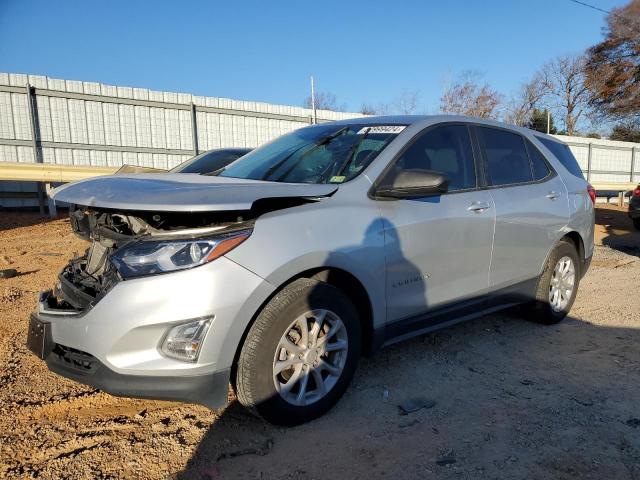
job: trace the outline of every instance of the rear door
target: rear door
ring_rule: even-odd
[[[398,157],[393,165],[393,169],[423,169],[443,173],[450,181],[448,194],[392,201],[377,201],[385,227],[386,289],[388,320],[395,321],[416,316],[460,300],[483,301],[482,297],[487,291],[495,211],[490,193],[480,188],[469,128],[466,124],[446,124],[429,128],[419,135]]]
[[[547,255],[560,236],[563,229],[567,224],[569,215],[565,185],[535,146],[521,135],[511,130],[477,125],[476,131],[484,161],[487,182],[496,210],[496,222],[490,273],[490,286],[493,291],[506,287],[522,286],[522,292],[527,292],[539,274]]]

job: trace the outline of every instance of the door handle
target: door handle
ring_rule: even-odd
[[[490,208],[490,205],[486,202],[473,202],[468,208],[468,210],[473,212],[476,213],[481,213]]]
[[[561,196],[560,192],[550,191],[546,196],[547,199],[554,200]]]

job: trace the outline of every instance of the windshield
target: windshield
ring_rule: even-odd
[[[406,127],[401,125],[341,124],[329,124],[303,128],[282,136],[250,153],[227,167],[219,175],[225,177],[295,183],[342,183],[355,177]]]
[[[182,163],[170,170],[171,173],[196,173],[205,174],[210,173],[225,167],[243,155],[252,150],[249,149],[219,149],[205,152],[190,159]]]

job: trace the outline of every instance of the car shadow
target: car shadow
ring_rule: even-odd
[[[640,414],[629,407],[640,402],[638,389],[640,353],[634,346],[640,339],[640,330],[633,328],[604,328],[572,316],[557,325],[545,326],[519,319],[515,309],[435,332],[386,348],[375,357],[363,359],[351,386],[337,405],[321,419],[293,428],[281,428],[264,422],[233,401],[206,432],[184,470],[172,476],[178,479],[248,478],[421,478],[434,475],[441,478],[460,478],[450,467],[456,463],[473,475],[495,474],[500,478],[525,478],[534,471],[536,478],[577,478],[591,475],[595,478],[635,478],[639,473],[640,438],[636,426]],[[426,396],[434,401],[436,406],[402,416],[397,406],[407,399]],[[593,462],[594,451],[599,451],[598,462]]]
[[[633,223],[628,216],[627,211],[615,207],[603,208],[596,208],[595,222],[597,228],[604,230],[604,234],[601,241],[603,245],[613,249],[618,250],[630,255],[640,256],[640,232],[634,228]]]
[[[545,479],[585,475],[594,471],[588,453],[553,445],[553,458],[528,452],[532,444],[563,434],[575,436],[574,446],[592,435],[613,445],[629,427],[619,420],[630,413],[614,401],[616,393],[629,396],[627,385],[640,381],[639,370],[624,378],[611,377],[614,359],[630,363],[640,360],[640,352],[632,347],[640,340],[640,330],[601,328],[573,316],[558,325],[546,326],[523,320],[521,306],[386,347],[370,358],[362,358],[352,383],[335,407],[317,420],[292,428],[276,427],[251,414],[233,398],[200,440],[184,469],[171,477],[178,479],[248,478],[421,478],[438,473],[453,475],[452,470],[441,470],[458,462],[473,467],[475,473],[501,472],[502,478],[522,478],[523,471],[547,471]],[[382,218],[385,229],[374,223],[367,228],[362,245],[375,245],[380,234],[393,235],[395,227]],[[574,422],[587,422],[595,415],[606,420],[583,437]],[[403,416],[399,405],[415,399],[431,406]],[[407,297],[426,306],[427,283],[414,284],[424,293]],[[612,357],[601,344],[624,343],[626,348]],[[418,268],[407,260],[401,269],[425,281]],[[397,234],[389,245],[402,251]],[[623,453],[631,457],[640,451],[640,447]],[[560,368],[569,375],[552,375]],[[556,419],[545,423],[540,418]],[[640,401],[640,393],[631,393]]]
[[[367,273],[382,279],[378,284],[380,296],[398,295],[398,288],[393,288],[395,283],[408,279],[403,286],[408,310],[427,310],[427,281],[419,268],[407,259],[402,253],[402,246],[395,226],[387,218],[379,217],[364,227],[354,220],[354,229],[362,228],[362,239],[359,244],[342,247],[330,252],[323,262],[323,268],[335,268],[348,262],[358,265],[367,265]],[[237,456],[250,455],[262,456],[268,454],[273,445],[273,433],[283,429],[270,425],[253,415],[234,400],[223,412],[215,426],[202,442],[186,469],[176,476],[184,479],[210,476],[214,477],[208,469],[213,458],[214,463]],[[371,325],[375,324],[370,303],[373,299],[361,299],[368,294],[351,285],[342,283],[342,289],[349,296],[365,324]],[[385,326],[362,332],[362,344],[366,352],[371,345],[383,343],[385,336]],[[215,446],[222,439],[231,445],[245,443],[243,438],[248,431],[253,442],[237,450],[217,451]],[[384,260],[376,263],[373,259],[380,256],[380,251],[385,251],[385,257],[394,259],[393,273],[387,279]],[[322,302],[325,291],[321,289],[313,289],[307,293],[310,305],[316,302]],[[341,275],[332,270],[326,275],[318,274],[317,279],[334,285]],[[383,312],[386,302],[381,303]]]

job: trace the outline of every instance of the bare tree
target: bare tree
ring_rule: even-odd
[[[346,105],[342,104],[339,104],[336,95],[330,92],[315,92],[315,100],[316,108],[320,110],[342,111],[346,111]],[[312,100],[310,96],[305,99],[303,103],[303,108],[312,108]]]
[[[392,109],[400,114],[409,115],[415,113],[418,106],[419,93],[415,90],[411,90],[404,89],[400,95],[393,102]]]
[[[363,103],[360,108],[360,113],[364,115],[378,115],[378,113],[375,106],[371,104],[365,103]]]
[[[399,96],[390,102],[386,103],[381,102],[377,104],[367,103],[363,103],[360,109],[360,112],[366,115],[382,115],[397,114],[410,115],[415,113],[418,107],[419,99],[419,92],[416,90],[412,90],[404,89]]]
[[[496,118],[498,115],[498,107],[502,98],[500,94],[486,83],[480,84],[480,75],[471,71],[466,71],[458,79],[449,85],[445,86],[440,101],[440,108],[443,113],[474,116],[484,118]]]
[[[575,135],[576,127],[580,119],[588,110],[589,93],[585,84],[585,58],[581,55],[569,55],[556,58],[543,66],[540,73],[546,94],[544,99],[548,101],[550,109],[555,110],[559,117],[563,119],[567,135]]]
[[[535,108],[540,104],[544,97],[546,92],[544,83],[541,75],[537,74],[528,82],[522,84],[518,92],[509,100],[505,106],[504,121],[519,126],[527,126],[530,122]]]
[[[385,103],[379,103],[375,105],[368,103],[363,103],[360,109],[360,113],[367,115],[388,115],[390,112],[390,106]]]

